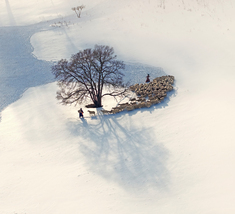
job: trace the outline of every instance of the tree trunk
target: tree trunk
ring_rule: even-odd
[[[75,9],[75,12],[78,18],[80,18],[80,13],[78,16],[78,14]]]
[[[96,97],[97,98],[93,100],[93,102],[95,106],[95,107],[99,108],[97,107],[102,107],[102,101],[101,96],[97,95]]]
[[[102,101],[101,96],[98,96],[98,106],[96,107],[102,107]]]

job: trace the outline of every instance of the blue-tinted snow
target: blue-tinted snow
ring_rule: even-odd
[[[53,81],[53,77],[51,73],[51,62],[44,61],[36,59],[32,54],[33,48],[30,43],[30,38],[34,33],[38,31],[37,27],[33,26],[29,27],[4,27],[0,28],[0,112],[10,104],[20,98],[23,93],[27,88],[42,85]]]

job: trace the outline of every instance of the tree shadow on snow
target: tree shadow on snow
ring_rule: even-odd
[[[105,116],[98,114],[98,118],[95,124],[89,124],[86,119],[75,122],[70,122],[67,124],[73,135],[82,137],[85,140],[79,141],[79,147],[86,159],[88,166],[93,172],[102,176],[107,180],[116,182],[126,190],[141,190],[166,189],[169,179],[169,175],[166,167],[166,163],[168,158],[168,152],[161,143],[159,143],[153,132],[148,128],[134,126],[135,122],[130,116],[128,124],[122,122],[123,118],[119,118],[114,115]]]
[[[16,25],[15,17],[14,16],[12,12],[11,7],[8,0],[5,0],[5,3],[8,15],[9,23],[12,25]]]

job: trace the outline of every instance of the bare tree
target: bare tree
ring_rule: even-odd
[[[79,5],[81,6],[74,7],[72,8],[73,12],[74,10],[78,18],[80,18],[83,7],[84,8],[86,7],[83,5]],[[78,12],[77,13],[77,11],[78,11]]]
[[[60,60],[57,64],[52,67],[52,72],[57,80],[59,85],[60,89],[57,93],[57,99],[61,100],[62,104],[80,103],[88,98],[90,98],[94,104],[95,107],[102,107],[102,98],[109,95],[114,97],[118,96],[122,96],[126,94],[128,90],[127,86],[123,82],[123,78],[124,74],[119,70],[123,70],[125,67],[124,62],[116,60],[117,55],[114,55],[114,49],[108,46],[99,45],[95,45],[94,49],[87,49],[80,51],[76,54],[71,57],[70,62],[65,59]],[[103,93],[104,85],[108,89],[106,93]]]

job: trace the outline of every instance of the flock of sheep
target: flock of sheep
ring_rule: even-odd
[[[167,96],[167,92],[173,90],[174,76],[172,76],[168,75],[168,76],[157,77],[151,82],[143,84],[137,84],[130,86],[130,90],[136,94],[136,98],[133,98],[128,101],[129,102],[118,104],[117,107],[113,107],[110,111],[105,110],[101,110],[103,114],[115,114],[121,112],[125,110],[130,111],[141,108],[150,107],[161,102]]]

